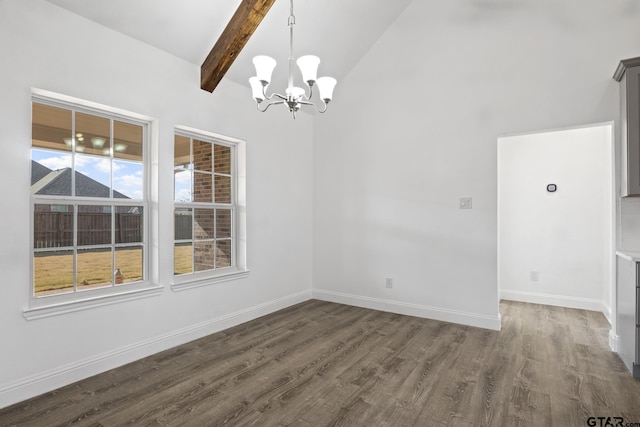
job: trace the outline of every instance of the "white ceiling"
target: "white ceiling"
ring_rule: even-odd
[[[68,10],[200,66],[231,18],[241,1],[233,0],[47,0]],[[345,76],[407,6],[412,0],[294,0],[294,10],[297,24],[294,31],[294,57],[310,54],[318,55],[322,61],[318,75],[329,75],[341,80]],[[251,60],[253,56],[260,54],[272,55],[278,62],[274,77],[274,83],[280,79],[285,86],[289,40],[287,22],[290,4],[288,0],[277,0],[225,77],[245,85],[249,77],[255,74]]]

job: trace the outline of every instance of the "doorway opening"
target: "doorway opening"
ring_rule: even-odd
[[[500,137],[498,141],[498,292],[500,299],[601,311],[613,325],[615,314],[614,174],[613,123],[586,126],[528,134]]]

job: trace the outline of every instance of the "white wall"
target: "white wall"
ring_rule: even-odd
[[[502,135],[610,121],[619,118],[618,87],[611,77],[620,59],[640,55],[640,8],[631,1],[598,2],[552,1],[465,1],[430,2],[414,0],[343,82],[337,86],[331,112],[315,123],[314,164],[314,295],[400,311],[408,309],[430,316],[492,327],[498,327],[497,250],[497,138]],[[473,210],[458,210],[458,197],[473,197]],[[393,289],[385,289],[384,276],[396,279]]]
[[[609,312],[611,303],[612,231],[612,124],[558,131],[498,138],[498,164],[499,276],[500,296],[505,299],[587,309]],[[546,186],[551,183],[557,184],[557,192],[548,192]],[[537,281],[531,278],[532,271],[538,274]]]
[[[0,69],[0,193],[4,199],[0,227],[0,269],[3,283],[0,287],[0,407],[120,364],[272,311],[310,297],[312,251],[312,147],[312,118],[302,114],[293,122],[288,114],[260,115],[255,108],[248,88],[223,80],[213,95],[199,89],[199,68],[39,0],[0,0],[0,53],[3,65]],[[154,117],[159,125],[157,172],[160,192],[154,211],[158,218],[157,267],[158,284],[165,286],[162,295],[28,322],[21,311],[28,306],[29,266],[30,111],[31,87],[43,89]],[[247,140],[248,254],[249,276],[245,279],[172,293],[172,184],[173,127],[176,123]]]

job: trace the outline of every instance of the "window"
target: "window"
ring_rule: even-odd
[[[34,95],[32,102],[31,188],[32,244],[32,306],[41,306],[89,299],[128,292],[148,286],[148,215],[146,151],[148,144],[148,122],[55,99]]]
[[[238,236],[243,234],[244,222],[240,220],[238,209],[239,192],[238,173],[239,141],[213,134],[177,129],[174,138],[174,266],[175,284],[185,283],[200,279],[227,277],[244,271],[244,252],[240,248]]]

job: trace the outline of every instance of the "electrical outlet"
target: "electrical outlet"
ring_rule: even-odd
[[[387,277],[389,278],[385,278],[385,282],[386,288],[393,288],[393,278]]]
[[[537,271],[531,271],[530,274],[530,280],[535,282],[538,281],[539,277],[539,275]]]
[[[463,197],[459,199],[459,208],[462,209],[472,209],[472,198],[470,197]]]

